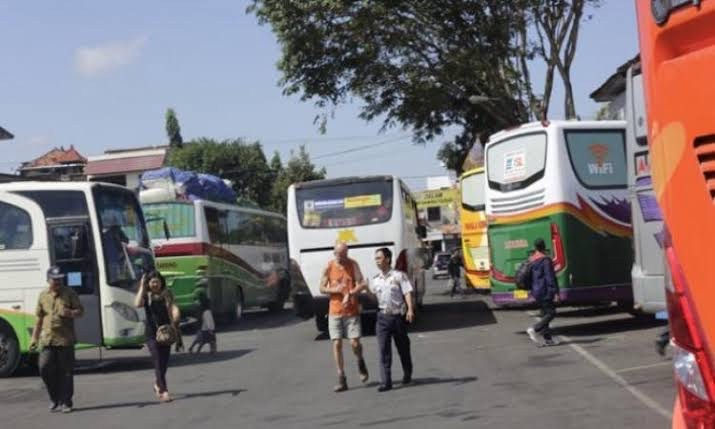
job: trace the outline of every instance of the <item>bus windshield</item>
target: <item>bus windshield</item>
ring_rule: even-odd
[[[298,216],[303,228],[331,228],[357,226],[383,223],[389,221],[392,215],[393,197],[392,181],[380,181],[358,182],[341,184],[303,187],[296,190],[296,200]]]
[[[476,211],[484,210],[485,205],[484,172],[479,172],[463,178],[461,183],[462,205],[465,209]]]
[[[154,268],[153,256],[149,248],[149,241],[142,214],[135,196],[131,191],[111,187],[97,186],[93,190],[100,230],[108,284],[120,287],[133,288],[144,273]]]
[[[488,148],[486,159],[489,183],[489,188],[506,192],[525,188],[543,177],[546,161],[547,136],[545,132],[538,132],[529,134],[519,135],[496,143]]]
[[[623,130],[602,130],[565,130],[566,143],[571,163],[577,177],[583,186],[590,189],[609,188],[625,188],[627,184],[627,174],[625,148],[625,136]]]
[[[164,222],[166,222],[171,238],[181,238],[194,237],[196,233],[194,209],[194,205],[190,203],[172,202],[166,203],[158,203],[146,204],[142,206],[146,219],[147,228],[151,239],[165,239]]]

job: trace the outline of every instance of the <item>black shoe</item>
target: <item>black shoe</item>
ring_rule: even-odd
[[[664,356],[665,354],[665,350],[666,344],[660,341],[655,340],[655,347],[656,351],[660,356]]]
[[[392,389],[392,385],[390,384],[382,384],[378,387],[377,391],[379,392],[383,392],[388,391]]]
[[[49,407],[49,411],[52,413],[59,412],[60,410],[60,406],[59,404],[55,402],[51,402]]]
[[[360,373],[362,383],[366,383],[367,382],[369,378],[369,374],[364,360],[360,359],[358,362],[359,373]]]
[[[334,387],[334,391],[336,392],[340,392],[345,391],[348,389],[345,376],[341,376],[343,377],[339,377],[338,384]]]
[[[403,378],[402,383],[405,384],[410,384],[412,383],[412,379],[411,375],[405,375]]]

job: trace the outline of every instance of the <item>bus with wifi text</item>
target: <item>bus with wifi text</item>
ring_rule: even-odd
[[[532,300],[527,290],[517,290],[514,278],[516,267],[528,257],[537,238],[543,238],[554,264],[562,301],[568,303],[592,303],[616,301],[628,308],[632,307],[631,270],[632,260],[631,235],[631,213],[628,198],[625,146],[625,121],[545,121],[526,124],[491,135],[485,147],[486,186],[486,208],[491,268],[491,296],[496,305],[524,304]]]
[[[643,83],[640,64],[636,64],[626,71],[626,100],[625,107],[627,127],[626,131],[628,178],[629,194],[632,212],[633,239],[634,259],[631,274],[633,285],[634,309],[639,312],[653,314],[665,310],[664,266],[663,243],[663,227],[662,216],[656,199],[651,177]]]
[[[489,253],[487,235],[487,227],[485,211],[485,183],[484,168],[480,167],[464,172],[460,178],[460,191],[461,195],[460,216],[462,239],[462,252],[466,286],[480,290],[489,290]]]
[[[648,138],[651,160],[651,172],[656,197],[663,215],[665,228],[663,241],[669,274],[666,278],[666,299],[673,352],[673,365],[677,392],[672,421],[672,428],[715,428],[715,304],[714,272],[715,248],[712,244],[715,233],[715,118],[713,104],[715,89],[712,79],[715,68],[715,0],[693,1],[676,0],[666,1],[638,0],[636,4],[648,123]]]
[[[144,342],[143,310],[134,308],[134,298],[142,275],[154,268],[154,262],[143,215],[135,194],[126,188],[110,184],[83,182],[15,182],[0,185],[0,315],[0,377],[12,375],[22,358],[28,358],[31,333],[36,322],[35,309],[39,295],[47,286],[46,273],[51,265],[59,266],[65,276],[65,284],[77,293],[85,310],[83,317],[74,324],[79,347],[102,346],[108,348],[140,348]]]

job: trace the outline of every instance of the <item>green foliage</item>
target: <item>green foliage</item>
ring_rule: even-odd
[[[281,213],[285,214],[287,205],[287,191],[289,186],[294,183],[324,179],[326,175],[325,167],[317,171],[315,166],[310,160],[309,154],[305,151],[305,147],[301,145],[297,154],[291,151],[291,157],[281,171],[273,185],[272,192],[273,209]],[[277,156],[274,155],[274,161]]]
[[[212,174],[222,178],[232,180],[234,189],[240,198],[253,201],[262,207],[268,207],[271,203],[271,188],[274,178],[270,168],[267,163],[260,143],[247,143],[240,139],[232,139],[219,142],[209,138],[199,138],[170,151],[168,165],[197,172]]]
[[[260,22],[271,26],[283,48],[278,68],[282,74],[281,84],[286,95],[298,94],[303,101],[312,101],[323,113],[316,118],[322,129],[335,107],[356,97],[363,101],[360,117],[368,121],[382,120],[383,130],[397,125],[413,129],[415,141],[421,143],[438,139],[446,129],[458,128],[459,134],[439,152],[447,167],[460,173],[462,162],[476,140],[501,129],[539,117],[543,106],[548,107],[555,69],[563,76],[568,76],[578,31],[578,24],[585,0],[396,0],[384,1],[318,0],[306,1],[254,0],[248,11],[255,14]],[[551,80],[545,84],[543,95],[536,94],[530,81],[529,62],[538,56],[551,65]],[[550,12],[549,20],[536,20],[542,12]],[[556,40],[554,54],[548,48],[552,40]],[[558,13],[557,8],[572,5],[563,13]],[[541,26],[541,31],[529,30]]]
[[[178,147],[180,148],[183,144],[183,139],[180,132],[180,127],[176,113],[172,108],[168,108],[166,112],[165,119],[165,128],[169,141],[170,147]]]

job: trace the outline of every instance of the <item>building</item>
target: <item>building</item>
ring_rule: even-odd
[[[143,172],[160,168],[164,166],[169,146],[156,146],[131,149],[113,150],[107,150],[103,155],[89,156],[85,171],[88,180],[106,182],[118,184],[137,191],[140,186],[140,177]]]
[[[4,183],[18,180],[20,176],[12,174],[0,173],[0,183]],[[9,140],[15,138],[12,134],[2,127],[0,127],[0,140]]]
[[[632,66],[640,64],[640,58],[639,54],[634,57],[622,65],[618,67],[615,73],[608,77],[606,81],[598,88],[590,94],[590,98],[597,102],[606,103],[606,113],[598,119],[625,120],[625,108],[626,74],[628,69]]]
[[[426,190],[414,193],[421,222],[427,226],[427,241],[435,252],[442,251],[450,251],[460,246],[461,230],[459,223],[459,193],[455,181],[448,176],[428,177]]]
[[[27,180],[80,181],[85,180],[84,169],[87,159],[83,156],[71,145],[69,149],[64,149],[64,147],[54,148],[43,155],[31,161],[25,162],[18,168],[18,172],[21,177]]]

